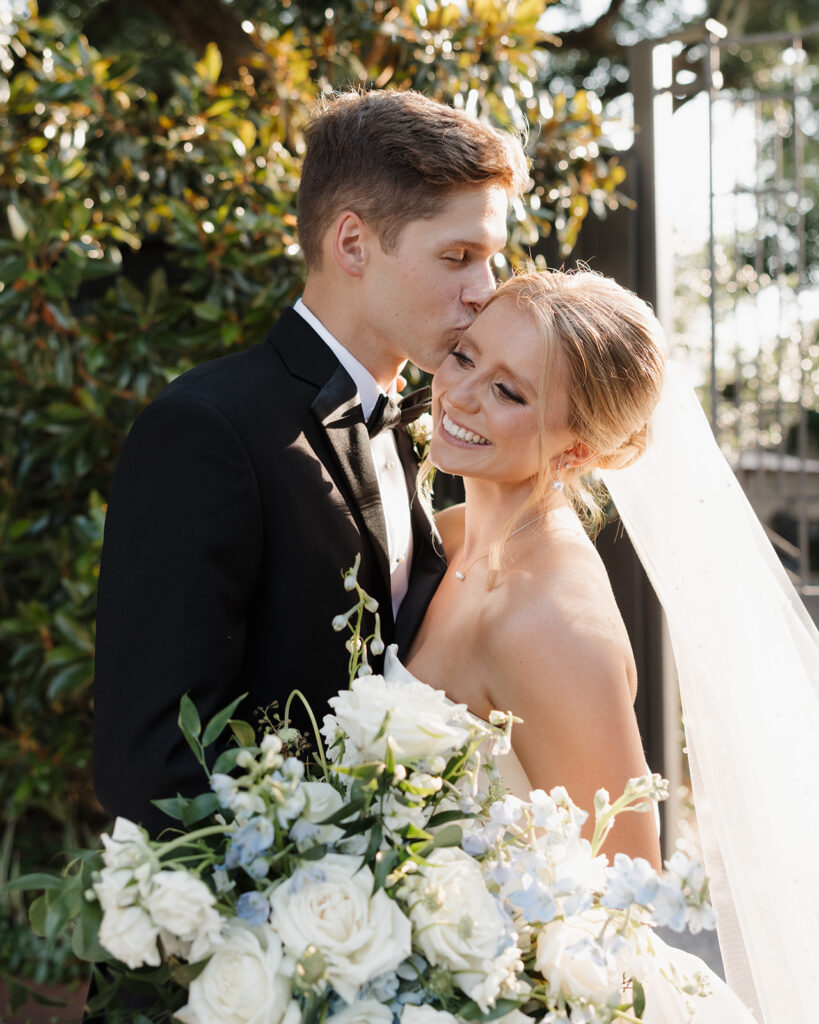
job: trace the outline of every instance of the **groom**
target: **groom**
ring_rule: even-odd
[[[255,709],[301,689],[320,720],[328,699],[345,684],[347,653],[330,620],[353,603],[340,575],[361,554],[360,583],[379,603],[384,641],[408,645],[444,569],[432,526],[414,492],[415,462],[407,429],[377,422],[407,358],[428,372],[436,368],[494,286],[490,260],[505,244],[507,202],[528,180],[518,141],[417,93],[346,93],[327,103],[309,128],[298,202],[300,241],[308,270],[303,297],[276,322],[264,343],[193,370],[174,381],[138,418],[124,446],[111,491],[100,573],[94,718],[96,789],[107,811],[139,821],[155,833],[172,823],[150,800],[200,791],[203,778],[176,724],[180,698],[188,692],[204,722],[242,692],[249,695],[235,714],[250,719]]]

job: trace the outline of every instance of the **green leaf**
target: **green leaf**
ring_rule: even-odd
[[[397,865],[399,858],[398,850],[392,849],[380,852],[376,857],[375,869],[373,873],[374,877],[373,893],[374,893],[384,886],[387,877]]]
[[[301,859],[308,861],[319,860],[324,857],[327,851],[327,847],[326,844],[319,844],[300,853]]]
[[[230,720],[228,723],[233,733],[241,747],[253,747],[256,741],[256,736],[253,727],[247,722],[240,720]]]
[[[634,1014],[637,1018],[642,1019],[645,1009],[646,1002],[644,989],[640,982],[635,979],[632,984],[633,990],[633,1006]]]
[[[238,748],[232,748],[223,752],[217,759],[212,768],[212,773],[221,773],[228,774],[236,767],[237,761],[240,751]]]
[[[219,809],[220,805],[216,795],[212,793],[204,793],[189,801],[187,806],[182,813],[182,821],[185,826],[190,826],[213,814]]]
[[[182,821],[185,810],[189,801],[188,799],[179,795],[169,798],[152,800],[151,802],[159,809],[169,816],[177,820]]]
[[[458,1009],[458,1016],[464,1020],[469,1021],[474,1021],[489,1022],[495,1020],[508,1014],[513,1010],[519,1007],[521,1003],[508,999],[498,999],[494,1006],[488,1013],[484,1013],[476,1003],[471,1002]]]
[[[64,881],[60,876],[44,873],[31,873],[14,879],[6,883],[0,890],[1,891],[57,890],[63,887]]]
[[[205,959],[192,964],[180,964],[172,968],[171,973],[171,977],[179,986],[187,987],[201,974],[209,960]]]
[[[433,836],[433,848],[451,847],[460,845],[463,837],[463,832],[461,827],[456,824],[450,824],[445,826]]]
[[[233,713],[240,703],[247,695],[247,693],[243,693],[233,701],[229,705],[218,712],[211,718],[206,727],[202,739],[202,743],[205,748],[212,743],[223,731],[227,726]]]
[[[45,937],[46,931],[46,918],[48,909],[45,894],[34,900],[29,909],[29,921],[35,934],[41,937]]]
[[[198,737],[201,732],[201,722],[195,705],[187,693],[181,697],[178,723],[186,738],[191,737]]]

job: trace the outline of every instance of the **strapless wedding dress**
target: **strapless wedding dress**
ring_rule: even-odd
[[[735,993],[699,957],[666,943],[652,929],[650,933],[651,955],[645,958],[646,972],[641,978],[647,997],[642,1024],[759,1024]],[[534,788],[513,748],[497,760],[497,768],[501,781],[510,794],[527,801]],[[397,646],[393,645],[386,651],[384,674],[390,680],[420,681],[397,659]],[[696,975],[704,976],[710,989],[709,995],[685,997],[669,979],[673,977],[691,978]],[[486,723],[476,716],[472,716],[479,722]]]

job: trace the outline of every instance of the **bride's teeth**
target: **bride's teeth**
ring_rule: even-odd
[[[458,439],[477,445],[486,445],[488,442],[480,435],[455,424],[445,412],[442,421],[445,430],[452,436]]]

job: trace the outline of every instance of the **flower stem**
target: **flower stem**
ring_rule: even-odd
[[[213,835],[226,834],[229,830],[229,826],[225,825],[212,825],[178,837],[166,843],[162,843],[161,848],[155,851],[159,858],[163,858],[173,850],[186,845],[190,845],[193,841]]]
[[[289,723],[290,708],[294,697],[298,697],[301,701],[306,711],[311,723],[318,749],[318,758],[326,780],[328,777],[328,771],[326,759],[317,722],[311,707],[309,703],[300,690],[293,690],[290,694],[286,703],[284,717],[285,723]]]

